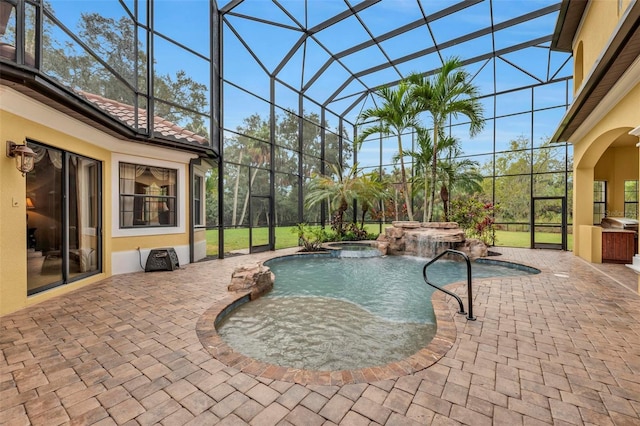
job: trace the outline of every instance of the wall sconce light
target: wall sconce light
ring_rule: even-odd
[[[7,157],[15,158],[16,162],[16,168],[21,172],[23,176],[34,168],[35,153],[32,149],[26,146],[26,142],[24,145],[19,145],[11,141],[6,141],[6,153]]]

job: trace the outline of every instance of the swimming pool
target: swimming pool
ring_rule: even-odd
[[[425,258],[395,256],[368,258],[338,258],[327,256],[287,256],[266,262],[276,276],[274,288],[268,295],[235,308],[216,325],[217,332],[228,345],[248,357],[275,365],[314,370],[334,370],[357,369],[385,364],[406,358],[428,345],[436,332],[436,322],[431,301],[432,289],[425,284],[421,276]],[[441,285],[466,279],[466,264],[442,260],[430,268],[429,277],[432,282]],[[474,278],[494,276],[526,274],[530,271],[474,262],[472,270]]]

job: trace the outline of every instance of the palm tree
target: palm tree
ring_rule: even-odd
[[[431,178],[430,199],[428,220],[433,221],[433,209],[435,201],[435,184],[437,177],[438,143],[441,132],[447,118],[452,117],[457,118],[459,114],[467,117],[470,121],[470,135],[474,136],[484,127],[483,108],[477,97],[479,92],[477,87],[471,83],[469,74],[462,68],[460,59],[452,58],[445,61],[439,73],[430,78],[415,74],[410,75],[408,80],[411,84],[411,96],[417,104],[417,110],[430,113],[433,126],[433,144]]]
[[[458,142],[455,138],[447,137],[445,140],[449,139],[446,145],[450,145],[448,158],[439,161],[439,179],[441,183],[440,192],[440,196],[443,203],[444,221],[450,221],[450,193],[454,191],[466,194],[471,194],[482,191],[482,184],[483,176],[478,172],[479,162],[467,158],[459,159],[460,152]]]
[[[450,191],[456,190],[463,193],[472,193],[482,191],[480,183],[484,177],[476,170],[480,163],[474,160],[457,158],[462,154],[459,144],[459,140],[454,137],[440,134],[438,145],[438,152],[448,151],[446,158],[438,158],[436,188],[440,183],[440,196],[443,203],[444,220],[449,222],[449,203]],[[433,149],[429,130],[419,127],[416,131],[417,136],[416,141],[418,151],[405,151],[405,154],[412,158],[415,166],[414,184],[416,189],[424,190],[423,205],[423,221],[427,221],[430,181],[426,178],[432,167],[432,157]]]
[[[399,157],[400,161],[402,192],[403,190],[409,220],[413,221],[413,215],[411,205],[411,195],[407,181],[406,172],[403,155],[402,139],[402,135],[406,130],[418,127],[416,104],[414,99],[411,95],[411,85],[405,81],[401,81],[396,88],[384,87],[377,91],[377,94],[383,101],[381,106],[364,110],[359,116],[358,121],[364,121],[372,119],[376,119],[378,123],[366,128],[360,133],[356,142],[359,147],[368,136],[373,134],[392,135],[397,137]]]
[[[359,202],[361,211],[362,213],[360,230],[364,229],[365,218],[367,213],[373,205],[384,198],[386,194],[384,186],[378,173],[372,172],[358,177],[355,184],[355,190],[358,203]]]
[[[362,210],[362,220],[360,228],[364,229],[365,216],[373,204],[383,198],[385,194],[383,185],[378,177],[371,173],[360,176],[357,162],[344,174],[339,165],[329,164],[334,173],[329,176],[319,175],[312,178],[307,186],[307,191],[304,204],[308,207],[329,200],[330,208],[336,211],[333,223],[339,237],[344,234],[344,213],[349,209],[349,202],[355,200],[359,202]]]
[[[427,180],[427,175],[430,169],[433,149],[430,135],[427,129],[420,127],[416,129],[416,151],[410,150],[404,152],[403,155],[407,155],[411,157],[414,165],[414,176],[412,184],[416,191],[422,190],[424,195],[423,200],[423,222],[427,221],[428,190],[429,186]]]
[[[305,200],[305,205],[309,208],[316,204],[324,202],[328,200],[330,207],[336,211],[333,223],[340,238],[344,233],[344,213],[349,209],[349,202],[357,198],[357,164],[354,164],[344,175],[341,166],[330,162],[329,165],[333,171],[333,175],[317,175],[312,178],[307,185]]]
[[[372,204],[370,209],[375,216],[385,224],[389,221],[400,220],[400,211],[399,206],[403,204],[401,200],[402,196],[400,177],[400,172],[397,164],[390,172],[383,169],[373,171],[369,174],[372,179],[380,183],[382,190],[377,208]],[[398,160],[394,158],[394,163]]]

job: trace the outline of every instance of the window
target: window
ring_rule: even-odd
[[[638,219],[638,180],[626,180],[624,187],[624,217],[631,218]]]
[[[594,183],[594,200],[593,217],[593,221],[594,225],[600,224],[602,220],[606,215],[606,181],[599,181],[595,180]]]
[[[194,175],[194,182],[193,192],[194,226],[201,226],[205,225],[203,218],[203,191],[204,187],[203,182],[204,178],[200,175]]]
[[[583,47],[583,43],[584,42],[580,41],[576,50],[574,61],[574,92],[575,94],[582,84],[584,73],[584,66],[583,62],[584,60]]]
[[[125,163],[120,163],[119,170],[120,206],[120,227],[123,228],[177,226],[177,196],[176,192],[177,182],[177,170],[150,166]]]

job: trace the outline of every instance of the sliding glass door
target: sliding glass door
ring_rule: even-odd
[[[35,169],[27,174],[27,260],[28,266],[27,279],[29,295],[94,274],[101,271],[101,163],[95,160],[35,143],[29,142],[28,146],[36,152]]]

